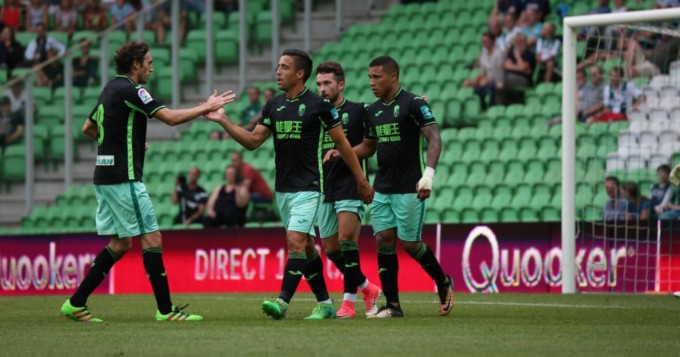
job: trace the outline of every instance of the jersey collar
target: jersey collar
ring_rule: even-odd
[[[388,103],[383,102],[382,104],[386,106],[390,106],[391,104],[395,102],[399,95],[402,93],[403,89],[401,86],[399,89],[392,100]]]
[[[136,85],[136,84],[129,76],[125,75],[119,75],[121,74],[117,75],[116,74],[116,78],[124,78],[128,80],[132,83]]]
[[[289,102],[294,102],[300,99],[303,95],[307,93],[308,89],[307,87],[304,87],[304,89],[298,96],[293,99],[289,99],[287,98],[285,99]]]
[[[343,98],[343,101],[339,104],[338,109],[342,108],[345,104],[346,104],[347,100],[346,98]]]

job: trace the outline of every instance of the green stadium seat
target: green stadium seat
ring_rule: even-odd
[[[2,172],[2,179],[6,184],[6,189],[10,188],[7,184],[11,182],[16,182],[23,181],[25,177],[26,158],[25,153],[25,146],[22,144],[15,144],[7,146],[2,157],[2,161],[0,163],[0,172]]]
[[[519,210],[519,218],[521,222],[537,222],[539,221],[539,217],[538,213],[535,209],[527,207],[524,207]]]
[[[48,105],[52,103],[52,89],[48,87],[33,87],[33,95],[35,102],[35,104],[41,107],[44,105]]]
[[[461,213],[461,223],[465,223],[472,224],[479,223],[480,221],[479,213],[476,211],[472,209],[466,208]]]
[[[561,220],[561,211],[559,208],[553,207],[544,207],[540,212],[540,220],[544,222],[560,222]]]
[[[518,222],[520,221],[518,212],[515,208],[509,207],[504,207],[499,213],[499,218],[500,222],[507,223],[513,223]]]

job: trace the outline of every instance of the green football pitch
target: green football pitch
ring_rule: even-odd
[[[401,319],[370,320],[363,318],[344,320],[309,321],[302,320],[313,308],[314,302],[310,294],[298,294],[290,306],[286,320],[273,321],[260,311],[260,303],[267,294],[202,294],[173,296],[175,303],[192,303],[187,312],[202,314],[206,320],[194,323],[154,322],[155,307],[152,295],[93,296],[88,303],[93,314],[105,320],[103,324],[83,324],[70,321],[60,315],[59,309],[66,297],[3,297],[0,312],[0,356],[34,355],[147,356],[189,355],[194,356],[264,355],[277,356],[384,356],[525,355],[663,356],[680,354],[680,301],[670,296],[628,295],[481,295],[457,294],[455,309],[449,317],[438,317],[435,294],[401,294],[405,317]],[[359,306],[358,313],[363,314],[363,307]]]

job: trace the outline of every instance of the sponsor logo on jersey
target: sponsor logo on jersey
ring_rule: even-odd
[[[399,105],[395,105],[393,113],[394,117],[397,117],[399,114],[400,107]]]
[[[281,110],[285,109],[285,105],[283,106],[281,106],[275,109],[278,111],[282,111]]]
[[[149,93],[145,88],[142,88],[138,89],[138,95],[141,101],[145,104],[146,104],[150,103],[153,99]]]
[[[332,118],[335,120],[338,120],[339,119],[339,115],[336,109],[334,108],[332,108],[331,111]]]
[[[379,111],[374,114],[377,118],[379,116],[384,112],[382,110],[380,111]]]
[[[305,104],[300,104],[299,108],[298,109],[298,114],[299,116],[303,116],[305,112],[306,107]]]
[[[96,166],[114,166],[114,156],[112,155],[98,155],[96,159]]]
[[[343,125],[347,125],[349,120],[349,114],[347,113],[343,113],[342,116],[342,123]]]

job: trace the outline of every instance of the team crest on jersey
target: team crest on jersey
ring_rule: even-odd
[[[400,107],[399,105],[395,105],[393,115],[394,113],[394,117],[397,117],[399,115],[399,111]]]
[[[147,104],[153,100],[153,99],[147,90],[143,88],[140,88],[138,91],[138,95],[141,101],[145,104]]]
[[[349,120],[349,114],[347,113],[343,113],[342,116],[342,123],[343,125],[347,125]]]
[[[298,114],[299,116],[303,116],[305,112],[306,107],[305,104],[300,104],[299,108],[298,109]]]

